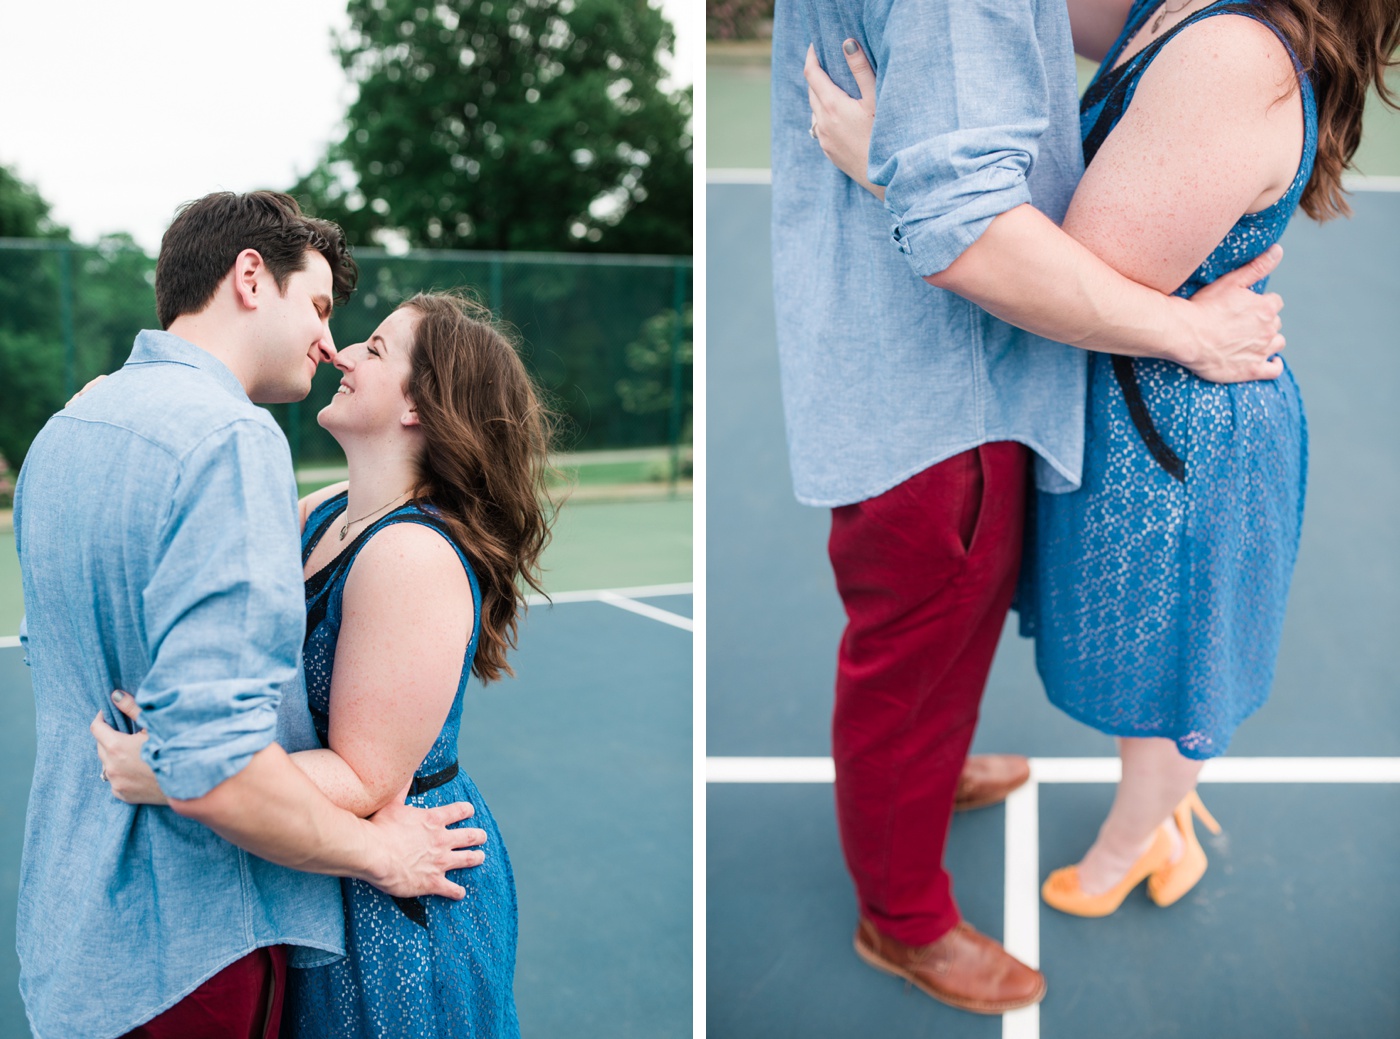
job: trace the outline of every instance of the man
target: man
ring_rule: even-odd
[[[444,874],[482,862],[482,830],[446,828],[470,815],[469,804],[426,811],[395,805],[364,821],[332,805],[292,762],[287,752],[316,746],[299,667],[305,620],[296,520],[296,487],[286,440],[268,414],[251,403],[295,401],[308,394],[317,363],[335,358],[328,325],[334,301],[348,299],[357,275],[338,227],[305,217],[287,195],[213,194],[184,207],[163,238],[155,292],[162,332],[140,332],[127,365],[50,419],[26,457],[15,503],[15,526],[26,604],[26,650],[36,698],[38,746],[21,869],[18,917],[21,992],[37,1039],[277,1035],[284,963],[314,965],[344,953],[339,876],[359,877],[397,896],[464,894]],[[116,688],[133,691],[150,735],[143,750],[173,810],[133,807],[116,800],[102,784],[87,727],[96,712],[129,729],[108,698]]]
[[[777,0],[773,49],[773,229],[776,313],[791,463],[798,500],[833,509],[829,553],[848,620],[839,651],[833,735],[838,822],[860,909],[855,951],[866,961],[963,1010],[996,1014],[1039,1001],[1045,979],[960,918],[942,858],[956,793],[988,765],[968,760],[978,706],[1017,577],[1029,461],[1041,490],[1065,493],[1078,487],[1084,428],[1085,366],[1081,348],[1174,360],[1217,382],[1278,376],[1277,300],[1247,291],[1278,262],[1271,253],[1187,301],[1162,296],[1118,275],[1057,229],[1082,168],[1069,20],[1060,0]],[[869,153],[870,180],[885,191],[884,206],[824,158],[820,136],[823,108],[859,94],[843,55],[873,64],[879,103]],[[986,803],[1024,781],[1029,769],[1002,760],[977,800]],[[839,98],[803,81],[804,60],[820,66],[846,91]]]

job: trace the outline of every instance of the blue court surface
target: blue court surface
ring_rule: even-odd
[[[1319,226],[1299,215],[1285,238],[1285,262],[1270,284],[1285,297],[1286,352],[1308,407],[1311,455],[1306,521],[1271,702],[1239,730],[1228,756],[1206,767],[1201,796],[1226,829],[1221,837],[1202,836],[1211,867],[1198,887],[1174,908],[1158,909],[1139,890],[1110,919],[1082,921],[1041,906],[1037,887],[1051,869],[1075,861],[1090,844],[1111,800],[1116,766],[1112,741],[1049,707],[1035,673],[1031,645],[1008,623],[989,682],[974,750],[1032,755],[1034,780],[1004,805],[956,817],[947,854],[960,907],[969,921],[1045,971],[1050,989],[1042,1006],[996,1019],[955,1011],[859,961],[850,948],[857,910],[834,828],[828,734],[836,650],[843,618],[824,550],[830,514],[794,503],[788,477],[771,304],[766,171],[712,171],[708,197],[707,474],[707,1034],[720,1039],[841,1036],[1036,1037],[1400,1037],[1400,537],[1400,364],[1400,195],[1379,179],[1353,195],[1354,217]]]
[[[692,699],[692,590],[689,584],[562,594],[531,608],[512,658],[518,677],[484,687],[469,685],[459,759],[490,802],[510,851],[519,892],[520,938],[515,988],[523,1034],[536,1037],[680,1037],[692,1034]],[[0,650],[0,690],[9,720],[0,737],[0,935],[13,936],[23,822],[34,756],[34,710],[28,675],[12,638]],[[17,987],[18,965],[10,936],[0,942],[0,1039],[29,1038]]]

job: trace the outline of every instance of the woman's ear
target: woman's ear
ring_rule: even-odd
[[[419,418],[417,414],[416,407],[410,404],[405,412],[401,415],[400,422],[403,427],[416,427],[420,425]]]

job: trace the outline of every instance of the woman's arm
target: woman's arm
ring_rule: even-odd
[[[1065,219],[1063,229],[1127,278],[1164,292],[1174,292],[1209,255],[1243,214],[1262,210],[1286,193],[1299,167],[1304,135],[1301,103],[1291,58],[1271,29],[1248,17],[1220,15],[1195,24],[1172,39],[1142,75],[1132,102],[1085,172]]]
[[[325,501],[348,488],[348,480],[338,482],[310,493],[299,500],[299,528],[304,531],[307,519],[316,508]]]
[[[438,533],[420,524],[399,523],[382,530],[360,551],[345,585],[330,699],[329,748],[300,752],[291,757],[331,801],[359,816],[372,814],[403,790],[439,735],[455,696],[474,617],[470,584],[453,547]]]
[[[1125,25],[1133,0],[1069,0],[1068,7],[1075,52],[1082,56],[1096,62],[1101,62]]]

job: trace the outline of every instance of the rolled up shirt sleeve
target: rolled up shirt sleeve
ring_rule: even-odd
[[[287,444],[270,421],[238,420],[205,438],[183,458],[149,582],[142,594],[142,614],[153,663],[135,695],[150,735],[142,751],[165,795],[175,799],[197,799],[239,771],[276,737],[278,703],[284,686],[298,678],[305,612],[298,551],[295,487]]]
[[[919,276],[925,277],[947,268],[1002,213],[1031,200],[1026,180],[1037,156],[1039,140],[1048,126],[1049,94],[1031,4],[1022,0],[894,0],[884,30],[873,44],[877,78],[877,106],[869,159],[869,179],[886,188],[885,204],[895,220],[891,237]]]

